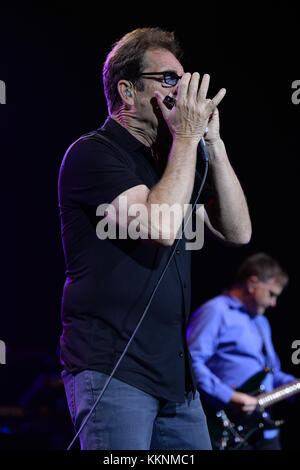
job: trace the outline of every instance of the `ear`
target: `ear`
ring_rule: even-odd
[[[123,102],[131,106],[134,104],[134,90],[131,82],[130,82],[126,80],[120,80],[117,85],[119,94]]]
[[[252,275],[248,277],[246,281],[247,289],[249,293],[253,293],[255,289],[256,288],[259,281],[258,277],[256,275]]]

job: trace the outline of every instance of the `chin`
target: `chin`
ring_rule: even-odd
[[[265,313],[266,309],[263,307],[257,309],[257,314],[259,315],[263,315]]]

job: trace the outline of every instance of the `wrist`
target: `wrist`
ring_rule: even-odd
[[[192,149],[193,150],[197,150],[197,149],[200,139],[195,137],[186,136],[180,135],[174,135],[173,138],[173,146]]]
[[[211,163],[220,161],[220,162],[225,160],[228,158],[227,155],[225,145],[222,139],[220,137],[219,139],[212,141],[205,142],[210,159]]]
[[[205,139],[205,143],[207,147],[213,149],[217,149],[224,145],[223,140],[222,141],[221,137],[217,137],[219,138],[211,139]]]

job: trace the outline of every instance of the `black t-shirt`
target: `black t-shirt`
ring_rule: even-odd
[[[143,184],[150,189],[159,181],[163,173],[163,167],[159,168],[150,150],[115,121],[109,117],[103,127],[82,137],[71,145],[64,156],[59,175],[59,203],[63,246],[66,264],[66,279],[63,291],[61,312],[63,329],[60,341],[61,362],[64,368],[73,373],[86,369],[98,370],[109,375],[125,347],[143,312],[158,279],[173,248],[146,244],[140,240],[124,239],[99,239],[95,231],[100,218],[96,214],[96,209],[101,204],[112,202],[118,195],[132,187]],[[149,309],[134,339],[114,376],[123,381],[155,396],[174,401],[184,401],[184,390],[195,390],[195,381],[191,369],[191,362],[186,343],[186,325],[190,312],[190,262],[191,252],[185,249],[185,238],[183,237],[156,293]],[[209,186],[205,184],[199,203],[207,201],[211,196]],[[193,197],[202,180],[197,173]],[[99,133],[107,137],[110,141],[98,139]]]

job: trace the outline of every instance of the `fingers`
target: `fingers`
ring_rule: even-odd
[[[206,99],[208,89],[210,80],[210,76],[208,74],[204,74],[201,83],[198,93],[198,101],[201,100]]]
[[[252,414],[255,410],[256,407],[252,406],[248,406],[250,405],[242,407],[242,411],[246,413],[247,414]]]
[[[210,74],[204,74],[199,88],[200,74],[196,72],[192,74],[188,73],[184,74],[179,84],[178,93],[178,100],[188,95],[190,99],[195,99],[199,102],[207,99],[207,94],[209,86],[210,80]],[[226,93],[226,89],[222,87],[212,100],[210,100],[211,104],[211,111],[213,111],[223,99]]]
[[[209,74],[204,74],[198,93],[198,101],[204,100],[206,99],[210,81],[210,77]],[[222,88],[215,96],[211,101],[211,110],[214,110],[218,105],[224,97],[226,93],[226,89]]]
[[[178,98],[177,102],[181,97],[182,100],[186,97],[193,100],[197,100],[197,96],[199,85],[200,78],[200,74],[197,72],[192,73],[194,74],[189,73],[185,73],[182,77],[182,78],[179,84],[178,91]]]
[[[182,101],[187,94],[188,93],[189,85],[191,78],[191,74],[189,73],[184,73],[179,83],[178,90],[178,94],[177,101]]]
[[[220,102],[221,102],[224,97],[226,93],[226,89],[224,88],[223,88],[219,90],[219,91],[211,101],[213,102],[213,108],[216,108]]]
[[[156,91],[154,92],[157,102],[158,106],[160,109],[165,119],[168,116],[169,112],[168,108],[167,107],[164,102],[165,97],[164,96],[159,93],[161,92]]]
[[[217,93],[213,99],[208,99],[207,96],[210,80],[209,74],[204,74],[200,84],[200,74],[196,72],[194,73],[184,73],[178,85],[175,104],[169,105],[166,101],[166,96],[161,94],[160,91],[155,91],[156,104],[154,100],[153,102],[154,108],[159,109],[167,122],[171,119],[170,124],[181,120],[183,122],[192,120],[196,127],[200,122],[202,127],[207,128],[207,124],[209,121],[209,117],[213,118],[215,110],[216,111],[218,105],[226,94],[226,90],[223,88]]]
[[[194,99],[194,100],[197,99],[197,94],[199,85],[200,75],[198,72],[194,72],[191,76],[189,84],[188,92],[189,98]]]
[[[157,101],[158,106],[159,104],[160,109],[164,108],[163,107],[163,104],[164,96],[159,93],[161,92],[157,91],[154,91],[154,94]]]

